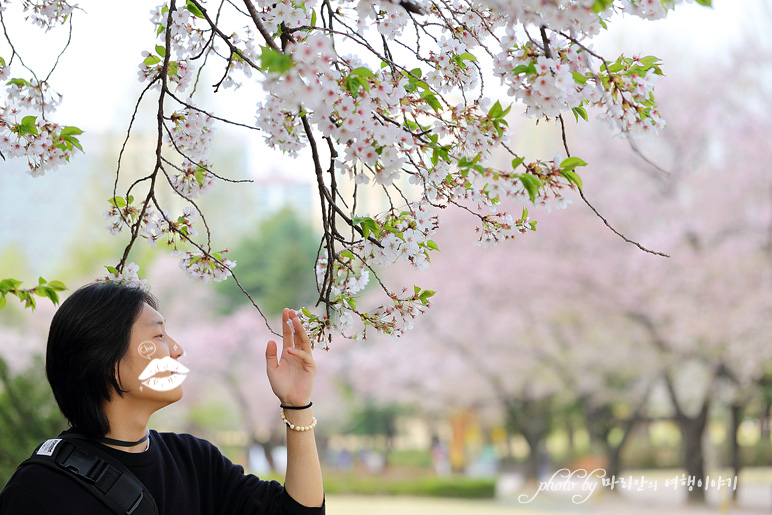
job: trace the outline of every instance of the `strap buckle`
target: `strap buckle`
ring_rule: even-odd
[[[99,457],[88,453],[70,444],[65,448],[60,450],[55,459],[56,463],[67,469],[91,483],[96,483],[103,477],[108,467],[108,463]]]

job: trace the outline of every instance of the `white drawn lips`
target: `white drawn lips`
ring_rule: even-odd
[[[157,391],[165,391],[173,389],[180,385],[184,381],[189,370],[177,361],[168,356],[161,359],[153,359],[139,376],[139,380],[146,386]],[[159,377],[154,377],[157,373],[171,371],[171,375]]]

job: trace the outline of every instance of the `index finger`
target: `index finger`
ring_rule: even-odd
[[[289,310],[289,318],[293,325],[294,331],[294,339],[295,347],[301,349],[310,354],[311,352],[311,342],[299,318],[294,310]]]
[[[285,308],[282,314],[282,351],[286,350],[293,347],[293,343],[294,323],[291,318],[289,309]]]

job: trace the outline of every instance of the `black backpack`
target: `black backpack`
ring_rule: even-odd
[[[123,515],[158,515],[157,505],[145,486],[119,461],[90,442],[85,436],[75,433],[62,433],[56,438],[45,441],[36,448],[31,457],[20,464],[17,471],[28,464],[37,463],[73,477],[86,489],[98,498],[116,514]]]

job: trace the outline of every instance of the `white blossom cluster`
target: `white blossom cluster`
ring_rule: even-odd
[[[147,210],[144,223],[141,227],[140,234],[147,239],[151,247],[155,247],[158,240],[167,235],[169,239],[168,244],[176,246],[176,240],[180,231],[192,238],[198,236],[198,233],[194,226],[199,216],[198,211],[191,206],[186,206],[183,210],[183,214],[173,221],[165,209],[162,214],[155,210],[151,209]]]
[[[397,2],[392,2],[388,0],[363,0],[355,2],[355,9],[358,16],[356,20],[356,28],[359,34],[365,34],[367,28],[371,26],[375,21],[375,26],[378,32],[390,40],[400,36],[410,21],[407,11]],[[340,2],[345,5],[346,2]]]
[[[337,297],[340,295],[353,296],[359,293],[365,288],[369,281],[370,276],[368,271],[361,265],[359,274],[354,273],[352,269],[344,266],[340,266],[333,271],[332,292],[332,297]],[[327,256],[320,256],[315,266],[315,270],[317,281],[319,288],[323,287],[323,282],[327,272],[328,260]]]
[[[147,279],[140,279],[138,273],[140,267],[132,262],[125,266],[123,271],[121,272],[114,269],[106,276],[97,280],[97,282],[104,281],[111,282],[122,285],[138,288],[147,291],[149,287]]]
[[[0,57],[0,82],[4,83],[5,88],[0,105],[0,152],[6,159],[26,157],[28,162],[28,174],[34,177],[41,177],[48,171],[52,171],[69,161],[72,154],[73,141],[77,142],[76,136],[82,132],[78,129],[64,126],[53,122],[49,119],[61,101],[61,95],[52,90],[47,82],[33,78],[29,80],[12,77],[10,63]],[[24,0],[23,7],[29,21],[47,30],[66,21],[75,7],[64,1],[54,1],[50,0],[36,1]],[[0,11],[4,11],[9,0],[0,2]]]
[[[192,199],[211,188],[214,182],[214,175],[210,172],[211,164],[207,159],[211,148],[214,134],[213,119],[206,114],[196,109],[190,98],[185,109],[172,115],[172,119],[175,124],[171,131],[171,142],[176,150],[183,155],[183,164],[177,169],[179,173],[169,176],[170,183],[177,192],[186,198]]]
[[[5,105],[0,104],[0,151],[7,158],[26,157],[28,162],[28,174],[34,177],[43,176],[46,171],[53,171],[70,160],[72,146],[65,143],[62,137],[63,126],[46,120],[43,115],[48,116],[54,112],[60,100],[60,96],[50,91],[47,83],[39,84],[35,81],[11,80],[6,85]],[[0,59],[0,81],[6,81],[10,75],[9,67]]]
[[[584,78],[590,67],[591,56],[576,44],[566,44],[561,46],[554,35],[551,41],[552,57],[537,54],[537,47],[530,42],[522,46],[516,45],[497,55],[493,73],[502,78],[502,83],[508,86],[508,94],[522,101],[527,107],[527,115],[538,117],[555,117],[566,111],[579,106],[586,101],[594,102],[600,100],[603,90],[597,87],[595,83]],[[577,82],[573,73],[579,74],[584,82]]]
[[[29,170],[26,172],[33,177],[42,177],[46,171],[54,171],[60,166],[66,164],[71,156],[71,152],[62,143],[60,135],[63,128],[55,123],[44,123],[34,122],[35,133],[27,133],[23,135],[19,135],[18,129],[20,121],[17,110],[0,107],[0,152],[8,159],[18,157],[27,157]]]
[[[171,15],[170,36],[172,51],[178,61],[186,60],[199,54],[203,51],[207,40],[204,29],[198,23],[198,19],[190,14],[189,10],[177,8]],[[151,16],[150,21],[157,27],[165,27],[168,21],[168,14],[169,10],[167,4],[163,3],[150,12]]]
[[[441,37],[439,41],[439,52],[430,51],[429,60],[435,64],[435,68],[427,73],[426,82],[440,92],[445,93],[449,92],[456,88],[467,90],[472,90],[478,86],[479,80],[479,71],[472,61],[463,59],[462,56],[474,57],[466,51],[466,45],[458,39]]]
[[[199,280],[205,283],[224,281],[228,277],[232,275],[230,269],[236,266],[236,262],[219,256],[228,253],[228,250],[223,250],[216,254],[212,254],[204,253],[200,251],[194,252],[176,250],[169,253],[181,256],[179,263],[179,267],[185,272],[188,277]]]
[[[71,16],[74,9],[78,7],[77,4],[71,6],[68,2],[61,0],[23,0],[22,4],[24,12],[27,13],[27,19],[36,25],[48,31],[55,26],[63,23]],[[3,4],[8,4],[11,0],[6,0],[0,3],[0,11],[4,10]]]
[[[375,244],[369,238],[364,240],[362,253],[366,261],[378,266],[388,266],[400,259],[409,263],[418,270],[423,270],[429,266],[429,251],[433,250],[429,242],[439,226],[440,222],[439,216],[431,214],[428,203],[424,202],[412,205],[410,210],[397,219],[387,219],[380,223],[380,230],[387,232],[380,240],[380,246]]]

